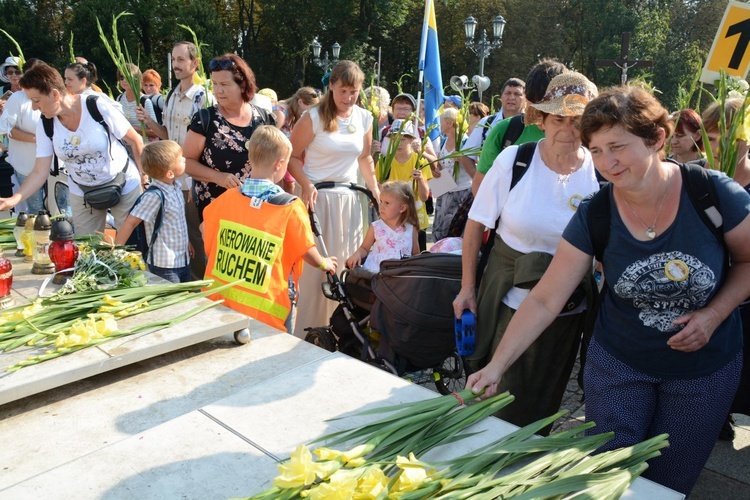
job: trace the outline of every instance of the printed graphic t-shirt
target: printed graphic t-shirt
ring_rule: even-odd
[[[611,197],[611,227],[609,240],[603,258],[604,273],[609,286],[596,321],[594,337],[608,352],[640,372],[659,378],[697,378],[711,373],[731,360],[742,348],[741,326],[738,310],[734,311],[716,330],[707,344],[696,352],[684,352],[671,349],[667,344],[668,339],[679,332],[682,327],[673,325],[672,321],[679,316],[705,307],[718,291],[725,278],[723,248],[697,214],[683,185],[677,217],[668,229],[651,241],[636,241],[625,226]],[[722,174],[712,171],[721,206],[725,233],[734,228],[750,213],[750,197],[741,186]],[[586,222],[589,201],[584,201],[563,234],[563,238],[582,251],[593,256],[593,249]]]

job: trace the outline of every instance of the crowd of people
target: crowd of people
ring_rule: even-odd
[[[0,199],[0,209],[44,210],[44,189],[55,159],[69,175],[69,208],[77,236],[101,233],[111,215],[118,244],[125,244],[141,222],[151,243],[147,264],[153,273],[175,282],[207,277],[222,283],[243,279],[243,284],[221,293],[228,306],[303,338],[306,328],[327,325],[336,305],[320,292],[327,273],[358,265],[376,273],[382,259],[410,257],[428,249],[428,231],[436,244],[447,237],[461,237],[462,287],[453,304],[457,318],[467,309],[477,316],[477,344],[467,385],[487,397],[508,389],[517,399],[497,416],[522,426],[557,412],[574,364],[580,354],[587,419],[597,422],[591,433],[616,432],[607,449],[631,444],[668,432],[670,444],[643,475],[689,495],[718,437],[732,439],[731,412],[750,412],[750,363],[742,355],[750,324],[750,165],[746,141],[720,137],[720,125],[745,112],[741,98],[713,104],[701,115],[688,108],[670,114],[650,92],[634,84],[599,90],[587,77],[547,58],[534,65],[525,80],[510,77],[501,88],[499,112],[476,102],[465,107],[457,95],[446,102],[440,116],[439,139],[433,142],[416,114],[424,107],[408,92],[391,96],[381,87],[365,88],[364,98],[377,102],[378,110],[365,109],[362,99],[365,74],[354,61],[340,61],[333,67],[324,92],[305,86],[283,101],[270,89],[258,90],[253,70],[236,54],[225,54],[207,61],[212,90],[193,81],[200,63],[194,43],[178,42],[172,49],[172,66],[178,85],[162,94],[160,74],[128,64],[116,74],[122,93],[113,99],[98,89],[96,65],[82,58],[60,71],[39,60],[8,58],[0,67],[0,80],[4,81],[0,125],[18,186],[12,196]],[[710,169],[722,139],[738,151],[733,179]],[[364,184],[379,203],[379,219],[371,223],[357,193],[337,184]],[[307,210],[314,211],[320,223],[320,243],[314,239]],[[142,82],[142,89],[131,88],[132,76]]]

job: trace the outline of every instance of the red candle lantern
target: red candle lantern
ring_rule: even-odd
[[[68,277],[72,276],[75,263],[79,253],[78,247],[74,242],[74,235],[73,228],[69,221],[63,217],[54,221],[51,228],[50,237],[51,243],[49,249],[49,256],[55,268],[55,275],[53,279],[53,283],[58,284],[64,284]]]
[[[13,276],[12,269],[12,265],[10,260],[0,253],[0,308],[6,308],[12,305],[14,301],[11,295],[12,280]]]

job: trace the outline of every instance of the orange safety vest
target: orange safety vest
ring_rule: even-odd
[[[309,218],[304,204],[298,199],[287,205],[275,205],[245,196],[237,188],[225,192],[204,209],[204,243],[208,261],[205,278],[214,280],[214,286],[245,278],[244,283],[210,296],[214,300],[224,299],[227,306],[285,332],[284,322],[289,314],[291,305],[288,294],[288,278],[291,272],[296,284],[303,269],[301,258],[314,244]]]

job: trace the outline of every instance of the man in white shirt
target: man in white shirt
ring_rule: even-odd
[[[194,83],[193,78],[200,64],[195,44],[188,41],[180,41],[172,48],[172,68],[179,84],[168,93],[163,114],[163,126],[150,117],[140,105],[136,109],[136,116],[161,139],[173,140],[183,147],[187,134],[187,128],[196,112],[200,109],[214,104],[214,97],[205,87]],[[200,222],[197,209],[191,194],[192,179],[184,173],[175,182],[179,183],[186,201],[186,214],[190,244],[192,245],[194,253],[191,260],[191,274],[194,279],[203,279],[205,273],[206,257],[203,248],[203,241],[199,228]]]
[[[518,78],[510,78],[502,86],[500,99],[501,103],[501,108],[497,113],[481,119],[470,136],[467,139],[463,149],[482,146],[489,132],[495,125],[508,118],[524,112],[526,104],[525,89],[525,82]],[[475,163],[478,157],[467,157]]]

